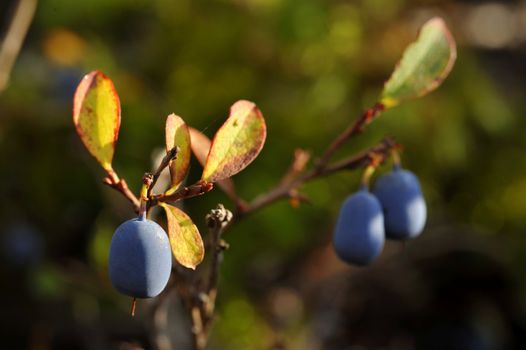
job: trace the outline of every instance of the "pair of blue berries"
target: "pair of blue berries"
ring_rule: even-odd
[[[375,260],[382,251],[386,237],[392,239],[403,240],[415,238],[422,232],[425,225],[427,213],[426,206],[417,177],[411,172],[395,165],[393,171],[380,177],[377,181],[371,194],[366,186],[346,199],[341,208],[335,230],[333,242],[337,255],[343,260],[351,264],[366,265]]]

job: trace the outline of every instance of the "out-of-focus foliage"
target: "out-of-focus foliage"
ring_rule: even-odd
[[[485,10],[476,2],[397,0],[327,1],[323,0],[217,0],[213,1],[169,0],[93,0],[89,1],[43,0],[12,76],[11,86],[0,95],[0,180],[2,236],[9,227],[29,226],[44,240],[39,264],[16,268],[2,256],[5,285],[2,324],[10,325],[8,344],[47,344],[50,340],[58,348],[75,348],[68,341],[104,348],[104,334],[143,334],[137,341],[148,345],[140,319],[130,320],[126,314],[129,304],[111,289],[106,272],[107,253],[113,228],[134,215],[127,201],[101,183],[103,172],[84,150],[71,125],[72,95],[84,73],[99,68],[112,77],[122,101],[122,123],[113,165],[137,193],[143,172],[152,169],[152,150],[164,147],[165,117],[173,112],[210,137],[221,126],[232,102],[242,99],[254,100],[265,116],[268,132],[265,148],[251,166],[235,178],[237,192],[247,200],[272,187],[287,168],[296,147],[309,149],[316,155],[365,108],[373,104],[407,44],[414,40],[418,27],[433,15],[443,15],[458,43],[458,58],[454,70],[439,90],[423,98],[386,111],[364,134],[351,141],[338,156],[365,148],[388,134],[404,145],[403,165],[419,175],[429,206],[430,220],[421,240],[412,243],[421,256],[403,258],[396,243],[389,244],[377,270],[350,275],[363,299],[389,287],[399,288],[391,300],[398,306],[399,296],[408,295],[408,310],[418,310],[425,302],[411,294],[418,285],[419,296],[434,296],[428,291],[443,284],[448,274],[462,266],[462,257],[449,269],[437,269],[433,259],[425,259],[446,236],[476,242],[503,261],[524,298],[526,277],[522,267],[526,256],[526,146],[524,38],[518,29],[508,47],[492,37],[488,45],[472,29]],[[225,238],[230,244],[222,268],[218,312],[220,316],[212,334],[217,349],[266,349],[281,340],[298,349],[314,346],[339,316],[323,303],[344,287],[325,278],[345,268],[334,257],[329,239],[341,200],[358,187],[358,173],[344,173],[311,183],[304,188],[313,203],[294,209],[283,201],[237,224]],[[218,189],[185,204],[185,209],[204,233],[204,215],[220,201],[232,209],[233,203]],[[512,5],[496,4],[499,16],[526,13],[523,0]],[[476,276],[481,271],[492,274],[491,261],[472,257],[475,262],[465,275]],[[472,317],[482,324],[498,309],[489,307]],[[188,182],[199,180],[202,167],[192,160]],[[395,284],[380,284],[396,275],[391,270],[404,274]],[[439,277],[428,284],[414,277],[419,274]],[[313,333],[310,320],[319,305]],[[490,291],[478,305],[489,305]],[[185,323],[174,323],[174,329],[185,329]],[[361,314],[354,303],[347,310]],[[506,275],[496,268],[494,275]],[[9,14],[1,12],[4,23]]]

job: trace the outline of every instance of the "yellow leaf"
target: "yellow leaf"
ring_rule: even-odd
[[[76,90],[74,98],[73,115],[73,120],[78,134],[87,149],[98,161],[105,170],[110,171],[116,143],[121,119],[120,101],[112,81],[100,71],[93,71],[83,77]]]
[[[168,234],[172,252],[176,260],[183,266],[193,269],[202,262],[204,255],[204,245],[200,234],[197,228],[188,215],[179,209],[171,205],[164,203],[159,203],[164,209],[167,216],[168,226]]]
[[[259,154],[264,144],[266,136],[266,126],[265,121],[260,111],[253,102],[242,100],[237,102],[231,107],[229,116],[225,122],[217,132],[213,140],[202,175],[202,180],[209,182],[216,182],[223,179],[228,178],[238,173],[251,163]]]
[[[190,141],[191,143],[188,127],[181,117],[171,113],[167,118],[165,131],[166,141],[166,150],[168,151],[177,145],[179,147],[179,151],[175,160],[170,163],[169,168],[171,176],[171,189],[177,189],[184,179],[187,173],[189,167],[191,154]]]

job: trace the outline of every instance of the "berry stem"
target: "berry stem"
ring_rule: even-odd
[[[370,188],[369,187],[370,180],[375,171],[377,167],[373,164],[369,164],[365,169],[362,175],[361,182],[362,187],[366,188]]]
[[[393,168],[395,169],[399,169],[401,166],[401,162],[400,155],[399,151],[395,148],[394,147],[391,151],[391,155],[393,160]]]
[[[137,302],[137,299],[134,297],[132,300],[130,314],[131,312],[131,316],[134,317],[135,315],[136,306]]]
[[[141,189],[140,198],[139,216],[139,220],[145,220],[146,218],[148,199],[148,194],[151,186],[153,182],[153,175],[149,173],[145,173],[143,177],[143,184]]]

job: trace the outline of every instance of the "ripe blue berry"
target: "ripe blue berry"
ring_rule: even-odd
[[[420,184],[416,176],[411,171],[400,169],[397,165],[391,172],[380,177],[377,181],[373,192],[380,202],[384,211],[385,221],[385,228],[387,237],[394,239],[407,239],[416,237],[422,232],[425,225],[427,213],[426,204],[421,191]]]
[[[383,213],[379,201],[365,188],[348,197],[342,205],[335,230],[333,243],[337,254],[341,259],[349,263],[364,265],[368,264],[378,257],[383,247],[385,238]]]
[[[150,220],[137,218],[125,222],[118,227],[114,234],[111,242],[109,260],[109,273],[112,284],[120,293],[139,298],[148,298],[157,296],[165,287],[170,276],[172,264],[170,244],[166,233],[158,224]]]

